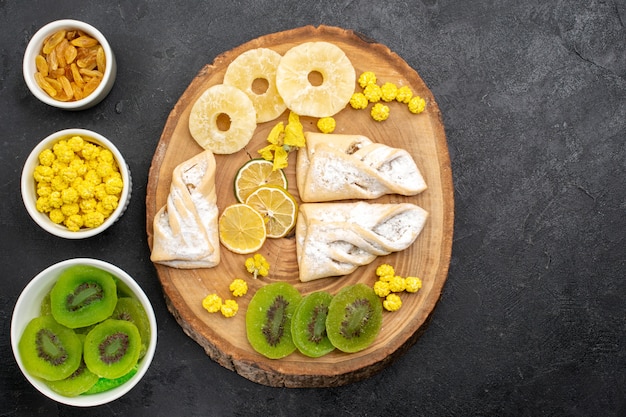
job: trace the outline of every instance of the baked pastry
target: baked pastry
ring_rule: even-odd
[[[215,158],[211,151],[206,150],[179,165],[174,169],[169,193],[166,204],[156,213],[153,224],[153,244],[151,258],[153,262],[181,269],[204,268],[210,268],[219,264],[220,258],[217,199],[215,185]]]
[[[296,180],[301,199],[305,202],[322,202],[347,199],[375,199],[386,194],[415,195],[425,190],[427,186],[414,160],[406,150],[372,142],[369,138],[361,135],[327,134],[314,132],[305,132],[306,146],[298,150],[296,169]]]
[[[413,243],[424,227],[428,214],[425,210],[411,203],[387,204],[358,202],[354,203],[327,203],[305,204],[300,205],[296,228],[296,250],[300,281],[305,282],[325,277],[347,275],[361,266],[373,262],[377,257],[406,249]]]

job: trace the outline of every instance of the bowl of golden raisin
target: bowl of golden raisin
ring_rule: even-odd
[[[51,106],[67,110],[81,110],[89,108],[97,104],[109,94],[116,77],[116,63],[113,51],[104,35],[92,25],[76,20],[64,19],[49,23],[36,32],[28,43],[23,60],[23,76],[30,91],[41,101]]]
[[[21,193],[24,204],[31,218],[42,228],[52,234],[66,239],[78,239],[87,238],[99,234],[114,224],[124,212],[130,200],[132,185],[130,170],[119,150],[112,142],[100,134],[86,129],[65,129],[52,134],[45,138],[32,150],[23,167],[21,179]]]
[[[11,320],[11,345],[17,364],[27,380],[41,393],[60,403],[80,407],[89,407],[104,404],[120,398],[138,384],[147,371],[154,356],[157,340],[157,323],[150,301],[137,282],[127,273],[113,264],[93,258],[72,258],[53,264],[39,273],[25,286],[16,303]]]

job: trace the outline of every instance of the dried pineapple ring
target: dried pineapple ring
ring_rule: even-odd
[[[279,116],[286,110],[286,106],[276,87],[276,69],[281,58],[280,54],[268,48],[256,48],[243,53],[230,63],[226,70],[223,83],[227,85],[231,85],[238,88],[248,95],[252,101],[256,111],[256,119],[257,123],[267,122],[275,119]],[[263,80],[267,83],[265,91],[258,92],[254,85],[256,80]]]
[[[245,93],[233,86],[219,84],[208,88],[197,100],[192,107],[189,120],[189,129],[192,136],[201,147],[217,154],[232,154],[243,148],[252,138],[256,125],[256,112],[252,102]],[[229,126],[223,130],[217,120],[225,114],[230,120]]]
[[[289,109],[302,116],[321,117],[327,117],[332,116],[342,110],[348,103],[354,91],[356,76],[354,68],[349,59],[341,49],[332,43],[320,41],[322,42],[306,42],[293,47],[287,51],[280,61],[276,73],[276,83],[278,91]],[[310,76],[318,72],[322,79],[321,84],[315,86],[310,80]]]

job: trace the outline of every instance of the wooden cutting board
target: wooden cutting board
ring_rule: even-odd
[[[270,48],[282,54],[295,45],[309,41],[329,41],[342,48],[354,66],[357,76],[365,71],[375,71],[379,85],[389,80],[398,86],[407,85],[428,102],[426,111],[418,115],[409,112],[406,105],[395,102],[389,103],[390,117],[384,122],[374,122],[367,110],[355,110],[348,106],[335,116],[337,127],[334,133],[362,134],[375,141],[407,149],[414,158],[428,185],[428,189],[415,197],[385,196],[376,202],[414,202],[429,211],[429,218],[421,234],[408,250],[383,257],[345,277],[328,278],[306,283],[299,283],[294,234],[281,239],[268,240],[260,251],[271,264],[270,276],[255,280],[245,271],[244,262],[247,256],[234,254],[221,247],[221,264],[211,269],[179,270],[156,264],[155,268],[162,285],[168,308],[186,333],[204,348],[208,356],[221,365],[252,381],[269,386],[304,387],[321,387],[338,386],[368,377],[384,368],[414,343],[423,330],[438,300],[446,279],[451,255],[453,228],[453,187],[450,163],[441,114],[433,96],[420,77],[407,63],[385,46],[342,28],[308,26],[257,38],[217,57],[213,63],[204,67],[192,81],[171,112],[155,152],[149,174],[146,202],[148,244],[152,247],[153,218],[168,196],[172,173],[176,166],[202,151],[190,135],[188,125],[190,110],[197,98],[210,86],[221,83],[228,64],[242,52],[259,47]],[[336,351],[320,358],[309,358],[297,352],[279,360],[268,359],[254,351],[246,340],[245,313],[249,300],[259,287],[275,281],[289,281],[304,294],[323,289],[335,295],[345,285],[361,282],[371,285],[376,281],[375,268],[382,263],[392,264],[400,276],[420,276],[424,287],[416,294],[402,294],[403,306],[398,312],[385,312],[381,331],[374,344],[361,352],[349,354]],[[231,155],[216,155],[217,165],[216,182],[219,211],[236,202],[233,191],[233,180],[237,171],[248,159],[259,157],[257,151],[265,145],[268,132],[279,120],[286,122],[288,110],[277,120],[258,125],[252,140],[243,150]],[[206,312],[200,303],[208,293],[217,293],[223,298],[232,298],[227,287],[234,278],[245,278],[249,285],[249,294],[238,299],[240,311],[233,319]],[[287,172],[290,192],[298,199],[295,177],[295,153],[290,156]],[[317,131],[315,118],[301,117],[305,131]]]

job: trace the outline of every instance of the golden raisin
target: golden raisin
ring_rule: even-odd
[[[72,40],[71,43],[72,45],[85,48],[97,45],[98,41],[94,38],[84,35],[79,37]]]
[[[93,92],[98,86],[99,85],[101,80],[97,78],[93,78],[90,80],[84,85],[83,90],[84,95],[87,96]]]
[[[40,73],[35,73],[35,80],[40,87],[49,95],[54,98],[57,94],[57,92],[48,81],[46,81],[44,76]]]
[[[45,77],[48,76],[48,64],[45,58],[41,55],[37,55],[35,60],[36,66],[38,72]]]
[[[51,85],[56,91],[57,93],[61,91],[62,89],[62,87],[61,82],[53,78],[48,77],[44,77],[45,81]]]
[[[106,72],[105,71],[106,65],[106,60],[104,50],[100,45],[97,49],[96,56],[96,66],[98,70],[102,73]]]
[[[59,80],[63,89],[65,93],[68,97],[72,97],[73,95],[73,89],[69,80],[65,76],[61,76],[60,78],[59,76]]]
[[[56,52],[57,51],[53,49],[47,56],[46,59],[48,63],[49,71],[54,71],[59,68],[58,67],[58,62]]]
[[[70,63],[74,61],[76,59],[77,55],[77,49],[76,47],[72,45],[68,45],[68,46],[65,50],[64,56],[66,63]]]
[[[45,41],[43,48],[43,53],[46,54],[50,54],[59,43],[65,38],[66,32],[65,30],[61,30],[55,33]]]
[[[76,82],[77,85],[82,88],[84,84],[84,83],[83,79],[76,64],[72,63],[70,69],[71,67],[72,78],[74,82]]]

